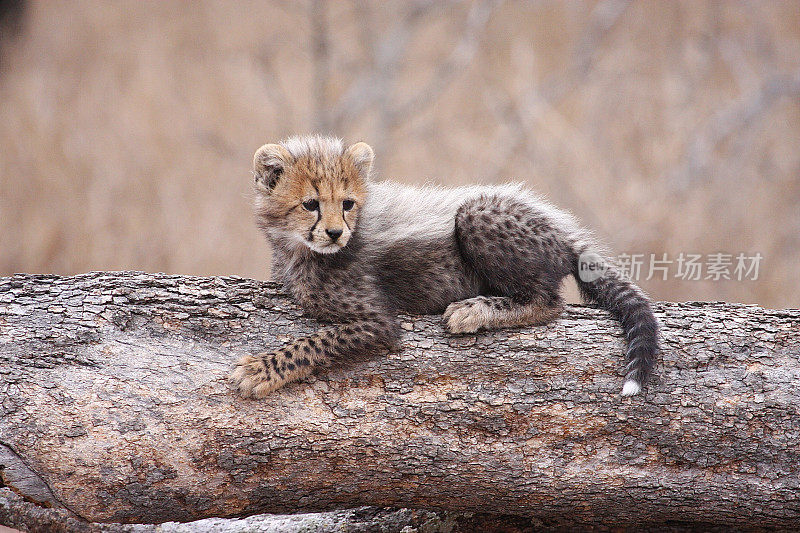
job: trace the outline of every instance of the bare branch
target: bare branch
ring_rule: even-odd
[[[593,10],[585,32],[580,43],[575,49],[571,60],[564,69],[551,75],[516,101],[510,97],[506,97],[505,109],[502,113],[507,119],[506,125],[512,137],[507,141],[508,155],[518,152],[522,147],[526,147],[528,154],[533,154],[537,149],[530,134],[537,129],[539,120],[546,114],[553,116],[560,116],[556,108],[559,102],[584,81],[591,70],[591,66],[602,49],[601,44],[608,33],[615,25],[630,4],[630,0],[606,0],[598,3]],[[604,225],[591,206],[591,202],[585,201],[575,188],[568,181],[558,181],[567,196],[573,198],[573,203],[583,205],[584,218],[588,218],[594,227],[602,228]],[[488,173],[492,179],[499,179],[502,165]],[[562,120],[558,123],[564,128],[568,128],[568,121]],[[592,142],[588,139],[582,140],[590,146]]]
[[[551,76],[528,96],[525,100],[554,105],[581,83],[586,78],[597,55],[601,48],[601,44],[607,34],[614,26],[630,4],[630,0],[604,0],[597,3],[591,13],[590,20],[586,30],[574,52],[573,58],[564,70]]]
[[[541,83],[519,99],[519,104],[510,99],[508,105],[513,106],[513,112],[508,116],[519,122],[510,129],[520,137],[514,143],[525,141],[530,150],[534,149],[530,142],[530,132],[534,131],[535,123],[544,112],[551,110],[555,106],[588,75],[591,65],[601,48],[600,44],[610,29],[614,26],[630,3],[630,0],[605,0],[597,4],[593,10],[587,29],[570,62],[565,69],[551,75]]]
[[[785,96],[796,98],[800,98],[800,70],[795,75],[777,74],[771,77],[756,90],[749,93],[717,112],[695,138],[688,149],[683,165],[678,170],[673,171],[670,182],[675,192],[680,193],[697,184],[714,178],[712,155],[721,143],[762,116],[780,99]]]
[[[373,60],[370,67],[355,80],[331,110],[331,123],[337,129],[354,119],[366,109],[376,104],[379,100],[388,98],[389,89],[396,76],[416,23],[435,8],[443,7],[432,0],[414,3],[386,33],[384,38],[378,42],[371,44],[373,51]]]
[[[407,117],[409,113],[418,112],[440,97],[442,93],[457,75],[470,64],[476,53],[480,39],[493,12],[502,4],[505,0],[481,0],[475,2],[469,12],[463,33],[447,60],[438,65],[433,75],[427,84],[413,96],[389,110],[387,117],[390,127]]]
[[[313,107],[314,111],[313,122],[316,131],[323,133],[329,133],[331,123],[327,99],[327,89],[329,81],[331,66],[330,39],[327,21],[327,0],[311,0],[309,9],[311,29],[313,81]]]

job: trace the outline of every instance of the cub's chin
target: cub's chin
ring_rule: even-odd
[[[338,252],[343,246],[336,243],[329,243],[324,245],[320,245],[316,243],[309,241],[305,241],[305,244],[313,251],[322,254],[332,254]]]

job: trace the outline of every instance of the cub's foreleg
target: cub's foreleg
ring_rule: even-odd
[[[248,355],[240,360],[230,377],[230,382],[243,396],[261,398],[288,383],[309,376],[316,368],[326,366],[356,355],[367,355],[390,349],[398,340],[399,332],[395,317],[388,315],[373,315],[360,318],[347,323],[323,329],[313,335],[296,340],[274,352],[265,352],[254,356]]]

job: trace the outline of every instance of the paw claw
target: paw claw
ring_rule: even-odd
[[[455,302],[449,305],[443,314],[443,318],[447,328],[451,333],[456,334],[473,333],[479,330],[482,325],[482,315],[476,303],[465,301]]]
[[[238,362],[235,368],[228,378],[230,385],[235,389],[244,397],[264,397],[275,388],[267,369],[263,358],[248,355],[241,358]]]

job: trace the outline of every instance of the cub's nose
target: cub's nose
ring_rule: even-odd
[[[326,229],[325,231],[332,241],[336,242],[341,235],[342,235],[343,231],[344,230],[338,229]]]

